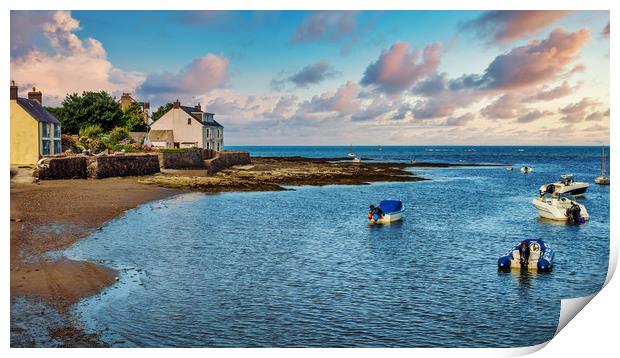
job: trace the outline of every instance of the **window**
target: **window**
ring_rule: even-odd
[[[191,125],[191,118],[188,118],[187,120],[187,124],[190,125]]]
[[[211,129],[207,128],[206,135],[207,138],[211,137],[210,136],[210,130]]]
[[[50,136],[50,123],[42,123],[42,138],[49,138]]]
[[[54,142],[54,154],[58,154],[62,152],[62,148],[61,141],[60,139],[55,139]]]
[[[49,155],[51,154],[50,149],[51,151],[51,141],[49,140],[42,140],[42,154],[45,155]]]
[[[61,138],[61,128],[60,124],[54,124],[54,138]]]

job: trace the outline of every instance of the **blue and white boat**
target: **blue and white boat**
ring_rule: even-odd
[[[371,210],[368,215],[368,218],[371,224],[387,224],[398,221],[402,219],[405,208],[400,200],[383,200],[376,206],[371,206]]]
[[[555,254],[553,249],[541,239],[527,239],[512,247],[514,248],[498,259],[498,268],[501,270],[509,270],[512,268],[521,268],[529,270],[536,270],[544,272],[551,271]],[[526,259],[521,260],[521,252],[530,256]],[[523,249],[521,245],[527,245],[523,247]]]

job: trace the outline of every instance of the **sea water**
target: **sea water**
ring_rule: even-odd
[[[535,345],[552,338],[558,322],[561,299],[588,295],[601,289],[607,273],[609,253],[609,187],[592,184],[600,169],[600,147],[381,147],[354,147],[353,151],[370,160],[463,163],[501,163],[514,166],[513,172],[500,167],[411,168],[415,174],[430,181],[349,186],[293,187],[291,191],[216,194],[193,193],[142,205],[111,222],[65,252],[72,259],[92,260],[116,268],[120,273],[120,282],[75,306],[75,313],[88,330],[101,333],[102,339],[114,346],[169,347],[511,347]],[[572,173],[577,179],[592,183],[582,200],[592,218],[585,225],[571,226],[540,220],[530,202],[542,184],[554,181],[561,174]],[[497,271],[497,259],[523,238],[531,237],[542,238],[556,250],[553,272],[544,274]],[[276,156],[344,157],[350,148],[344,147],[241,147],[253,155]],[[368,226],[367,206],[385,198],[401,199],[406,207],[404,221],[388,226]],[[526,175],[519,172],[520,165],[533,166],[534,172]]]

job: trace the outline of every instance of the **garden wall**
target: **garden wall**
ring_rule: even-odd
[[[37,177],[42,180],[55,179],[82,179],[86,178],[86,157],[80,156],[76,156],[72,157],[67,157],[51,158],[45,161],[44,165],[35,169],[34,174]]]
[[[121,155],[92,157],[88,157],[86,170],[88,178],[94,178],[96,179],[119,176],[137,176],[154,174],[160,171],[160,165],[157,154],[133,154],[131,155]]]
[[[202,167],[203,154],[201,148],[185,148],[183,149],[162,149],[159,154],[158,153],[160,166],[167,169],[197,168]]]
[[[222,151],[218,152],[215,158],[204,161],[204,166],[208,171],[211,175],[221,170],[237,165],[242,165],[251,164],[251,160],[249,152],[241,151]]]

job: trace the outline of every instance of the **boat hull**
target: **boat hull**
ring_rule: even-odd
[[[384,213],[384,214],[380,219],[376,220],[370,219],[370,223],[373,224],[389,224],[395,222],[401,221],[403,217],[404,206],[403,209],[397,212],[389,213]]]
[[[554,188],[553,194],[560,194],[565,195],[563,194],[570,195],[576,197],[583,197],[588,188],[589,184],[585,182],[573,182],[572,184],[568,185],[558,182],[554,182],[556,183],[542,185],[539,189],[539,193],[543,194],[547,192],[547,187],[553,184]]]
[[[610,185],[610,180],[608,177],[602,176],[600,176],[595,179],[595,183],[601,185]]]
[[[519,245],[514,246],[513,249],[508,252],[503,256],[498,259],[498,270],[523,269],[530,271],[548,272],[552,270],[555,253],[551,247],[543,241],[538,239],[529,239],[525,240],[530,246],[530,256],[527,265],[521,265],[519,249]]]
[[[570,200],[563,198],[558,199],[544,200],[541,198],[535,198],[532,200],[532,204],[536,209],[540,217],[547,219],[558,221],[568,221],[568,217],[566,215],[566,210],[572,205]],[[581,211],[581,215],[585,220],[589,220],[589,215],[584,205],[579,204]]]

